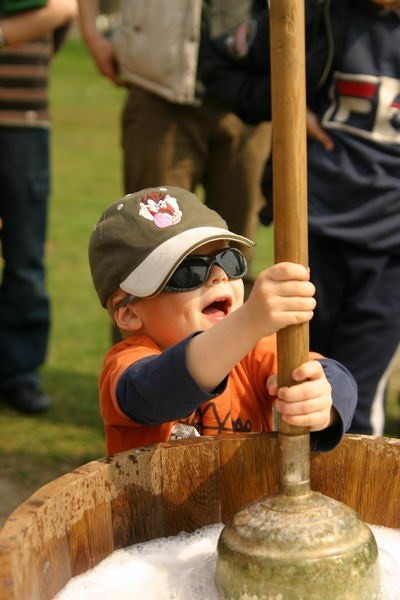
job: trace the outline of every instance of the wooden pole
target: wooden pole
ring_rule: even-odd
[[[276,598],[294,599],[299,598],[342,600],[342,598],[372,600],[378,597],[379,579],[378,550],[373,534],[351,509],[333,499],[310,490],[310,438],[308,429],[290,426],[280,418],[278,430],[279,452],[278,464],[280,493],[270,497],[265,496],[237,513],[223,529],[219,538],[215,578],[220,597],[230,600]],[[304,0],[271,0],[272,127],[274,186],[275,255],[276,262],[287,261],[307,264],[308,248],[307,221],[307,184]],[[278,333],[278,385],[293,385],[292,370],[309,359],[308,325],[286,327]]]
[[[275,248],[275,262],[289,261],[308,265],[307,190],[306,109],[304,0],[270,0],[270,35],[272,109],[273,187]],[[291,426],[279,418],[281,457],[281,492],[290,495],[302,494],[309,490],[309,438],[308,429]],[[287,327],[277,333],[279,386],[293,384],[292,370],[308,359],[309,341],[308,324]]]

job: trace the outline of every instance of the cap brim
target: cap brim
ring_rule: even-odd
[[[150,253],[141,264],[120,283],[120,287],[126,292],[137,297],[147,297],[156,295],[161,291],[171,275],[184,258],[200,246],[208,242],[216,240],[231,240],[249,247],[254,245],[253,241],[245,237],[233,233],[226,229],[214,227],[198,227],[183,232],[167,240]]]

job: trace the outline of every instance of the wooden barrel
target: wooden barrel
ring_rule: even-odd
[[[11,514],[0,533],[0,600],[49,600],[73,577],[93,567],[115,550],[136,543],[185,531],[189,532],[211,523],[227,521],[240,507],[265,495],[272,495],[278,491],[278,447],[276,434],[235,434],[222,437],[203,437],[161,444],[119,454],[91,462],[43,486]],[[400,439],[347,435],[339,447],[330,453],[313,453],[311,459],[312,489],[333,497],[354,508],[366,523],[400,528]]]

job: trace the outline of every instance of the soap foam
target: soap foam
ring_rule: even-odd
[[[184,533],[131,546],[114,552],[95,567],[83,574],[72,579],[56,596],[54,600],[109,600],[113,598],[120,600],[194,600],[219,600],[213,579],[216,559],[216,546],[223,524],[214,524],[202,528],[190,534]],[[370,526],[375,536],[378,545],[382,582],[382,600],[400,600],[400,530],[374,526]]]

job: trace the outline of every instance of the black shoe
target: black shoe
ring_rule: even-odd
[[[28,414],[38,414],[46,411],[50,406],[50,398],[37,385],[30,382],[21,382],[14,385],[6,390],[2,395],[5,402],[11,407],[20,412]]]

